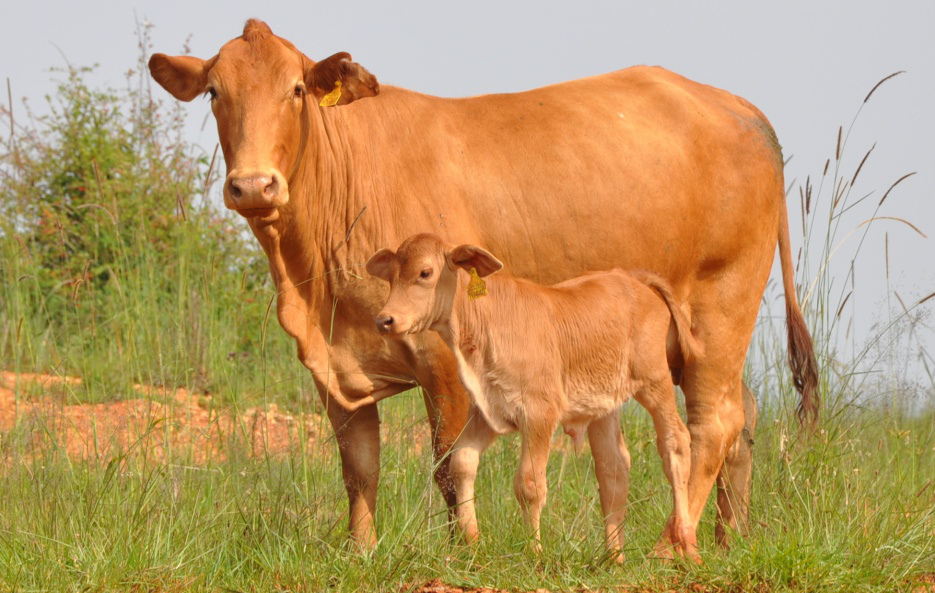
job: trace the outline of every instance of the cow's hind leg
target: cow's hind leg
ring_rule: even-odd
[[[753,441],[758,411],[755,396],[744,383],[742,388],[744,423],[741,433],[728,451],[724,463],[717,480],[717,515],[715,533],[717,543],[723,547],[728,547],[730,530],[746,536],[749,530],[749,508],[751,489]]]
[[[609,555],[618,563],[622,563],[624,559],[623,549],[625,544],[624,521],[626,516],[630,466],[630,458],[620,426],[619,413],[615,410],[614,412],[591,422],[588,428],[588,437],[595,465],[595,471],[599,487],[601,506],[605,524],[605,542]]]
[[[688,427],[691,437],[691,471],[688,487],[689,516],[692,528],[696,530],[709,495],[729,449],[738,438],[744,423],[741,374],[744,353],[738,345],[733,352],[717,349],[708,341],[705,359],[686,369],[681,386],[685,393]],[[746,342],[738,341],[739,345],[745,348]]]
[[[639,403],[645,407],[652,417],[656,433],[657,449],[662,460],[664,472],[672,488],[673,500],[673,509],[654,552],[657,557],[671,558],[674,553],[698,560],[697,548],[696,525],[691,522],[688,498],[688,486],[692,467],[691,452],[692,444],[689,432],[679,415],[674,396],[674,388],[668,376],[664,379],[650,383],[637,392],[635,397]]]

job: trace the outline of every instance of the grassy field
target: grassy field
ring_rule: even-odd
[[[796,426],[766,410],[756,437],[751,536],[724,553],[713,547],[711,508],[701,531],[703,566],[663,563],[645,558],[665,519],[671,496],[661,470],[648,415],[636,406],[628,406],[621,417],[633,457],[626,565],[619,567],[604,562],[599,501],[589,453],[577,455],[562,445],[549,462],[550,500],[543,517],[543,554],[531,552],[511,487],[518,446],[517,438],[502,438],[483,458],[476,496],[484,541],[474,549],[450,544],[443,505],[430,478],[432,463],[420,398],[409,392],[382,405],[385,437],[378,519],[381,538],[377,551],[362,557],[346,540],[346,501],[334,442],[326,438],[285,457],[252,457],[232,444],[227,461],[199,465],[192,462],[192,450],[178,450],[160,463],[135,456],[76,463],[54,448],[36,459],[21,456],[25,441],[44,437],[42,423],[24,424],[4,436],[4,467],[0,482],[0,582],[8,590],[219,590],[396,591],[403,585],[438,578],[449,584],[531,590],[544,587],[553,591],[629,587],[639,590],[871,591],[912,590],[912,583],[935,567],[935,415],[899,421],[879,412],[849,412],[838,415],[812,441],[798,442]],[[327,420],[312,414],[326,434]]]
[[[88,89],[80,69],[63,72],[51,115],[43,118],[3,113],[13,127],[0,146],[0,370],[82,377],[83,382],[46,391],[25,383],[12,391],[13,418],[0,437],[0,589],[15,591],[254,591],[277,590],[391,591],[436,578],[453,585],[553,591],[595,589],[718,591],[914,591],[935,572],[935,417],[930,386],[915,387],[916,405],[904,405],[905,386],[886,361],[917,355],[890,339],[891,333],[911,331],[925,305],[911,305],[882,330],[883,356],[869,347],[842,364],[835,353],[848,296],[834,286],[824,262],[850,223],[842,222],[856,174],[843,172],[845,138],[818,183],[802,183],[803,233],[807,239],[799,283],[816,288],[805,310],[821,356],[823,409],[819,433],[806,440],[793,419],[782,322],[766,315],[756,335],[747,372],[762,404],[755,448],[751,535],[725,552],[713,548],[713,500],[699,532],[705,563],[697,567],[645,558],[662,527],[671,496],[657,457],[649,415],[633,404],[620,415],[633,458],[626,565],[605,563],[599,505],[589,452],[576,456],[561,438],[549,464],[550,498],[543,516],[543,553],[533,554],[511,489],[518,439],[502,438],[483,457],[476,491],[483,541],[474,549],[450,543],[443,504],[435,487],[422,398],[412,391],[380,404],[384,441],[378,513],[379,547],[363,556],[346,539],[346,501],[336,449],[309,378],[268,308],[273,297],[264,260],[243,233],[244,223],[208,205],[219,165],[214,157],[183,143],[179,111],[154,101],[132,78],[126,91]],[[151,459],[133,442],[120,454],[76,461],[56,441],[56,420],[67,406],[139,399],[136,383],[187,388],[220,412],[277,404],[317,435],[285,455],[254,455],[237,437],[228,439],[223,458],[199,464],[193,444]],[[156,436],[185,420],[166,411],[147,420]],[[39,414],[18,413],[28,402],[48,402]]]

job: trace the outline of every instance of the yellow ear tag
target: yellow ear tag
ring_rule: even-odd
[[[337,104],[340,98],[341,94],[341,88],[342,84],[341,81],[335,81],[335,88],[329,93],[324,96],[321,100],[319,104],[320,106],[325,107],[333,106]]]
[[[470,270],[470,280],[467,286],[467,295],[470,300],[475,300],[488,294],[486,283],[480,278],[476,270],[473,266]]]

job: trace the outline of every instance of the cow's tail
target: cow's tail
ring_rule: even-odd
[[[698,358],[702,353],[701,345],[697,342],[692,334],[689,321],[679,306],[668,283],[661,277],[653,273],[645,271],[639,271],[635,273],[639,280],[659,293],[665,302],[675,324],[678,340],[679,348],[684,364],[687,365]]]
[[[819,382],[817,361],[814,352],[813,343],[797,300],[790,246],[788,215],[787,208],[783,199],[778,236],[778,244],[785,297],[788,338],[788,349],[789,363],[793,377],[793,384],[801,396],[796,413],[799,423],[813,429],[817,422],[820,404],[818,390]]]

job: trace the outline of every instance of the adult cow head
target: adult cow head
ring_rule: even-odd
[[[246,217],[267,216],[289,202],[289,184],[297,173],[308,135],[308,110],[348,104],[357,99],[374,96],[380,92],[377,79],[343,51],[318,62],[311,60],[288,41],[274,35],[263,21],[248,20],[241,36],[225,44],[214,58],[204,60],[189,56],[153,55],[148,64],[154,79],[177,99],[187,102],[202,94],[209,95],[228,172],[223,191],[225,205]]]

